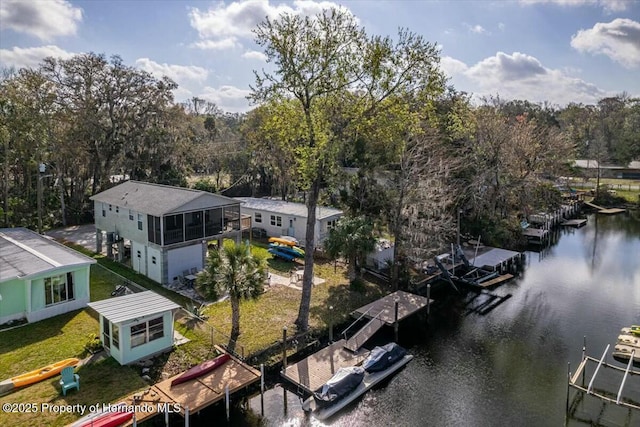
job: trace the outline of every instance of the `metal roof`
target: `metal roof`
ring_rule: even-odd
[[[282,214],[287,215],[292,215],[304,218],[307,218],[307,206],[304,204],[273,199],[242,197],[234,198],[243,203],[242,208],[245,208],[262,211]],[[316,218],[319,220],[338,215],[342,215],[343,211],[334,208],[318,206],[316,209]]]
[[[97,263],[95,260],[26,228],[1,228],[0,233],[0,283],[17,278],[23,278],[42,273],[62,267],[87,265]]]
[[[237,201],[232,198],[200,190],[135,181],[127,181],[91,197],[92,200],[159,217],[168,214],[237,204]]]
[[[145,316],[153,315],[180,308],[180,306],[172,301],[152,291],[145,291],[143,292],[130,294],[88,303],[88,306],[92,308],[113,323],[121,323]]]

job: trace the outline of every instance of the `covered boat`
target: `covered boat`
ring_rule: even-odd
[[[386,369],[404,357],[406,353],[406,350],[395,343],[391,342],[383,346],[378,346],[373,349],[363,363],[362,366],[368,373],[381,371]]]
[[[316,407],[321,408],[332,404],[351,392],[361,383],[365,375],[365,370],[361,367],[354,366],[352,367],[345,367],[338,369],[335,375],[313,394],[316,405]]]

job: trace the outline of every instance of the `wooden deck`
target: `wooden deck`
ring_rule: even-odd
[[[587,223],[587,219],[572,219],[562,222],[561,225],[564,226],[581,227]]]
[[[421,296],[402,291],[397,291],[382,298],[357,309],[351,315],[357,317],[363,315],[368,318],[376,317],[388,325],[392,325],[396,322],[395,315],[395,302],[398,301],[398,322],[424,308],[433,301]]]
[[[355,353],[349,351],[344,348],[346,341],[343,339],[328,346],[297,363],[287,366],[286,370],[281,373],[283,377],[302,389],[308,394],[310,394],[319,388],[331,378],[339,368],[353,366],[360,364],[368,356],[369,351],[365,349],[361,349]]]
[[[192,380],[172,387],[170,383],[182,373],[155,384],[143,392],[139,392],[124,399],[123,402],[134,407],[136,412],[136,421],[140,422],[149,419],[166,410],[179,413],[184,417],[186,408],[192,414],[220,401],[225,399],[225,387],[228,386],[230,395],[252,384],[260,379],[260,371],[231,356],[231,359],[212,372]],[[124,426],[132,425],[131,421]]]
[[[476,285],[482,288],[488,288],[500,284],[513,278],[514,276],[511,274],[504,274],[487,281],[478,284]]]
[[[625,212],[625,209],[617,208],[611,208],[607,209],[602,209],[597,212],[600,214],[617,214]]]

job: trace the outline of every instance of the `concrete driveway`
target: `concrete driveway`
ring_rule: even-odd
[[[71,226],[64,228],[47,231],[45,235],[52,237],[57,240],[64,240],[72,242],[82,246],[91,251],[96,252],[96,233],[94,224],[87,224],[85,225],[81,225]]]

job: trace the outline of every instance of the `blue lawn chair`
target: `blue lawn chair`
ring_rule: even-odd
[[[61,372],[61,377],[60,384],[62,388],[63,395],[66,396],[66,391],[69,389],[76,388],[79,392],[80,384],[80,380],[79,375],[74,373],[74,367],[65,367]]]

